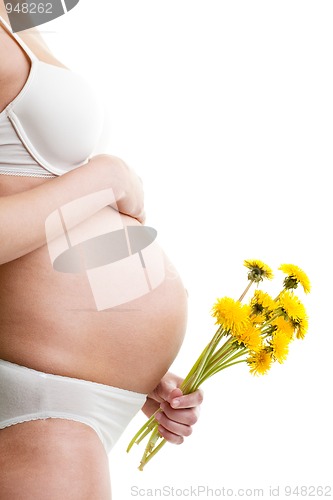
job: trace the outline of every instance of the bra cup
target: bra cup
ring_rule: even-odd
[[[12,120],[17,132],[29,151],[44,168],[57,175],[73,169],[85,163],[95,147],[102,133],[103,121],[103,112],[101,104],[96,97],[87,81],[74,72],[39,61],[35,64],[33,77],[20,99],[11,106],[8,114]]]

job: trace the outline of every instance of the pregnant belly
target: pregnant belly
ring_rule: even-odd
[[[150,392],[170,366],[180,347],[186,330],[187,310],[187,295],[178,273],[154,239],[154,231],[145,230],[137,220],[118,213],[110,207],[106,207],[93,217],[65,234],[48,239],[48,244],[25,256],[0,266],[0,358],[46,372],[89,380],[140,392]]]

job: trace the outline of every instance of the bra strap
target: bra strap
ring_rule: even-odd
[[[26,44],[17,34],[18,33],[13,33],[11,26],[0,16],[0,22],[9,33],[18,43],[22,48],[24,51],[32,61],[37,61],[38,59],[37,57],[32,51]]]

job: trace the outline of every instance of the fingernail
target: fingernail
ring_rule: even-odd
[[[161,413],[160,412],[155,415],[155,418],[158,422],[161,418]]]
[[[176,399],[172,400],[172,406],[174,407],[178,407],[180,405],[180,401],[179,399]]]

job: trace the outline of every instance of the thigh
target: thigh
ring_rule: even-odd
[[[111,500],[110,480],[108,458],[100,439],[94,430],[85,424],[79,422],[55,418],[20,423],[0,430],[0,500],[89,500],[93,499],[104,500]]]

